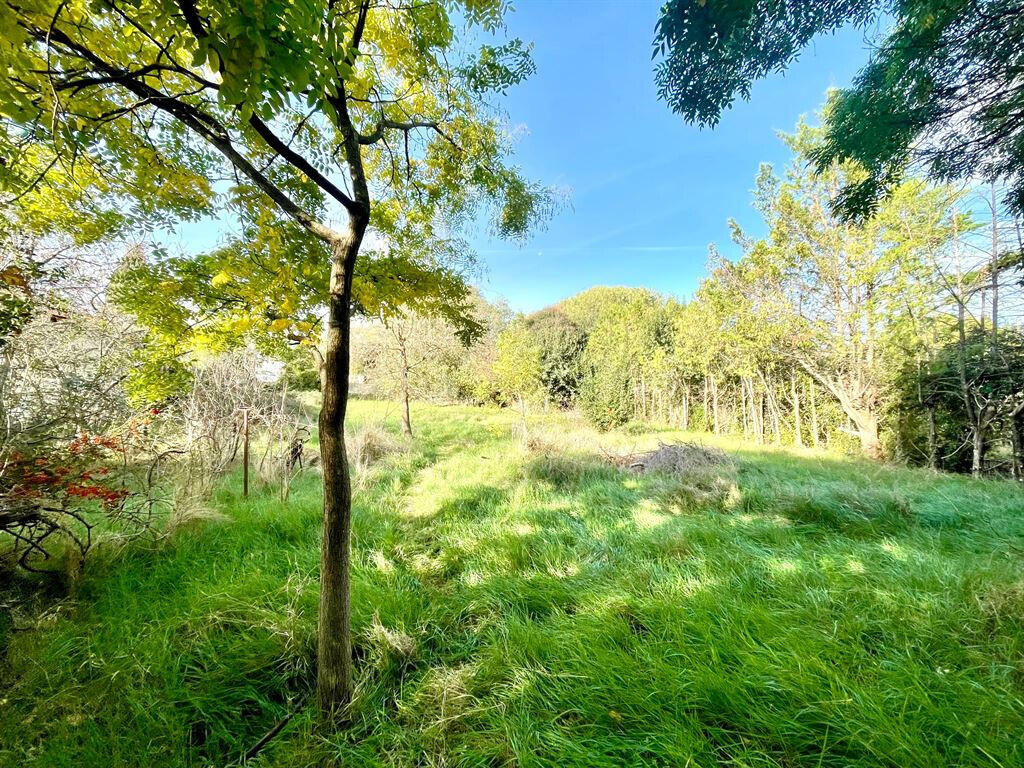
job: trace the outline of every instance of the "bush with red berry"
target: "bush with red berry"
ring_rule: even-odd
[[[9,451],[0,460],[0,533],[6,534],[11,545],[0,551],[28,570],[41,570],[63,546],[73,546],[83,557],[92,545],[94,531],[99,525],[126,534],[146,528],[153,512],[151,451],[146,439],[154,416],[148,414],[131,420],[116,433],[90,434],[83,431],[70,440],[50,439]]]

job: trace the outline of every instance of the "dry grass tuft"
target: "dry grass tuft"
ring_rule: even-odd
[[[659,443],[658,448],[648,452],[609,457],[619,466],[641,474],[656,474],[662,476],[662,495],[666,504],[682,511],[695,508],[736,509],[743,500],[737,484],[738,477],[736,464],[728,455],[717,449],[690,442],[681,442],[672,444]]]
[[[401,452],[405,448],[394,436],[379,425],[369,423],[362,426],[348,437],[348,442],[350,457],[357,474],[361,474],[371,466],[387,456]]]
[[[476,667],[473,663],[454,666],[439,665],[429,669],[403,713],[410,722],[417,724],[426,741],[436,749],[443,749],[449,736],[464,729],[464,720],[477,701],[470,690],[473,678],[476,673]]]
[[[722,451],[691,442],[682,442],[671,444],[660,443],[657,449],[645,453],[629,455],[621,457],[622,465],[640,473],[661,472],[682,475],[691,474],[709,469],[736,469],[733,461]]]
[[[398,629],[390,629],[381,623],[379,616],[376,613],[366,631],[371,666],[384,667],[389,662],[403,664],[415,659],[418,651],[417,641],[410,635]]]
[[[1024,622],[1024,579],[1013,583],[995,586],[991,587],[977,598],[979,606],[983,614],[998,623],[1010,621]]]
[[[167,529],[169,533],[179,529],[202,523],[220,523],[229,521],[229,517],[222,512],[212,507],[205,495],[193,492],[188,489],[178,488],[174,496],[173,507],[167,522]]]

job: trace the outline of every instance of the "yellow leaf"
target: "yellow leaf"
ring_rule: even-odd
[[[284,318],[278,318],[272,322],[270,326],[273,331],[277,331],[279,332],[285,330],[289,325],[289,321]]]
[[[211,278],[211,283],[213,287],[222,287],[231,281],[231,275],[223,269]]]

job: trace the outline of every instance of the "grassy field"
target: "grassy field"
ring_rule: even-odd
[[[729,448],[738,465],[738,489],[723,502],[704,499],[673,477],[633,474],[610,465],[603,453],[648,447],[680,437],[677,432],[595,434],[566,418],[539,419],[529,447],[516,432],[516,416],[495,410],[417,406],[417,439],[360,473],[355,514],[354,605],[359,675],[353,727],[343,733],[320,734],[306,706],[252,764],[263,766],[905,766],[1024,766],[1024,493],[1009,483],[939,476],[806,453]],[[287,506],[269,488],[241,501],[236,477],[228,478],[213,503],[223,520],[194,520],[158,543],[92,561],[76,600],[54,603],[29,626],[7,635],[0,702],[0,766],[220,766],[232,764],[312,687],[319,534],[319,477],[312,472],[299,479]],[[387,423],[399,445],[396,408],[358,401],[354,425]]]

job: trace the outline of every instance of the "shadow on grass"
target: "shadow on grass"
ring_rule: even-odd
[[[555,453],[521,456],[512,439],[481,422],[423,424],[423,441],[367,477],[355,507],[352,602],[359,691],[353,726],[342,734],[315,733],[307,711],[264,753],[265,766],[331,764],[414,766],[428,756],[438,764],[587,766],[624,764],[897,765],[975,763],[975,744],[1008,765],[1021,764],[1020,653],[1019,553],[996,549],[1021,536],[1021,507],[1001,484],[974,483],[809,456],[737,452],[739,496],[729,503],[690,503],[669,478],[625,473],[596,455]],[[192,529],[157,551],[129,554],[92,575],[77,614],[59,619],[19,649],[21,661],[0,728],[19,728],[25,749],[0,745],[0,763],[39,765],[58,755],[82,765],[227,763],[286,712],[295,695],[312,687],[317,595],[319,491],[314,478],[298,485],[288,508],[261,494],[243,503],[230,493],[218,499],[233,521]],[[505,450],[495,471],[493,447]]]

